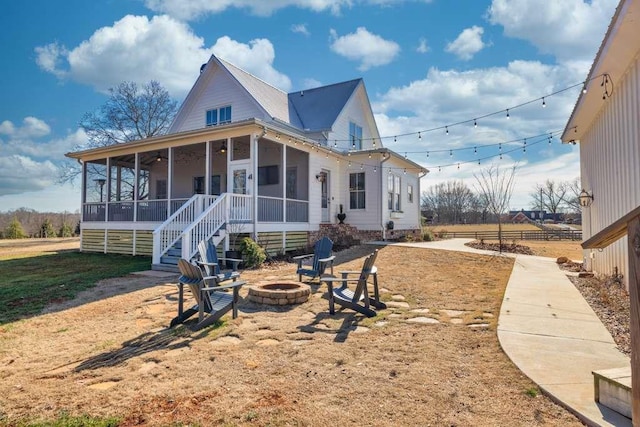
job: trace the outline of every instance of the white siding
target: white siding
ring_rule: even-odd
[[[206,124],[206,110],[232,105],[232,122],[253,118],[268,120],[264,112],[241,86],[222,69],[217,67],[209,74],[202,77],[206,78],[202,83],[202,92],[195,94],[191,94],[192,98],[183,106],[188,109],[181,112],[181,116],[172,127],[172,133],[204,128]]]
[[[640,204],[640,60],[636,57],[621,80],[617,82],[612,97],[605,101],[604,106],[580,142],[582,187],[594,195],[593,204],[588,208],[583,209],[583,239],[587,239],[629,212]],[[602,251],[584,251],[587,267],[600,274],[613,274],[616,267],[626,280],[628,276],[627,241],[625,237]]]
[[[333,147],[337,139],[337,148],[341,150],[351,150],[349,130],[349,123],[353,122],[362,127],[363,131],[363,145],[362,149],[381,148],[382,147],[372,114],[370,113],[370,109],[364,88],[361,84],[346,104],[343,110],[338,116],[329,135],[328,146]],[[376,145],[374,148],[371,138],[376,138]]]

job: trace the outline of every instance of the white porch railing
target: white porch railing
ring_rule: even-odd
[[[203,211],[201,215],[194,220],[192,224],[185,228],[182,234],[182,240],[181,257],[185,259],[190,259],[197,253],[197,246],[200,241],[209,239],[219,232],[225,223],[247,223],[252,221],[253,204],[251,196],[237,194],[223,193],[216,201]]]
[[[153,258],[152,262],[159,265],[161,257],[182,237],[183,231],[199,217],[205,209],[211,205],[215,201],[218,196],[200,195],[194,195],[173,214],[157,228],[153,231]]]

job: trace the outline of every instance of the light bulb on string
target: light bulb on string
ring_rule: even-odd
[[[372,145],[374,149],[376,146],[376,142],[375,137],[372,141]]]
[[[351,165],[351,161],[348,162],[348,166],[350,169]]]
[[[334,140],[334,147],[337,147],[337,140]]]
[[[426,156],[428,159],[429,155],[429,151],[427,151]]]
[[[509,109],[506,109],[506,118],[508,119],[510,118]]]
[[[377,168],[375,165],[373,171],[374,173],[377,172]]]
[[[369,159],[373,158],[372,157],[371,153],[369,153],[368,156]]]
[[[584,83],[582,90],[582,93],[585,94],[587,93],[587,83]]]
[[[502,160],[502,153],[500,153],[499,159]]]
[[[499,143],[499,150],[501,153],[502,148],[501,143]]]
[[[542,107],[545,108],[546,106],[545,97],[542,97]]]
[[[451,149],[450,151],[450,157],[454,156],[453,155],[453,151]]]
[[[482,164],[481,163],[479,158],[478,161],[478,165]]]
[[[395,135],[394,137],[394,143],[398,142],[397,141],[397,137]]]
[[[477,147],[474,146],[474,154],[477,154]]]
[[[406,160],[407,158],[407,152],[405,152],[404,157]]]
[[[438,172],[441,172],[441,168],[442,167],[438,166]]]
[[[362,164],[360,164],[360,170],[363,170],[364,169],[364,165]]]
[[[406,176],[407,171],[405,167],[404,169],[404,173]]]
[[[421,132],[418,132],[418,140],[421,141],[422,139]]]
[[[445,126],[446,135],[450,135],[449,134],[448,126]]]
[[[477,119],[474,119],[474,128],[477,128]]]
[[[460,163],[457,164],[457,168],[459,171],[460,167]]]

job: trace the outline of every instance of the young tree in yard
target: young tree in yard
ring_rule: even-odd
[[[56,235],[53,225],[50,219],[46,218],[40,227],[40,237],[45,238],[51,237],[55,237]]]
[[[60,237],[72,237],[73,235],[73,230],[72,226],[67,223],[63,223],[63,224],[60,228],[58,235]]]
[[[167,132],[177,110],[177,103],[157,81],[151,81],[140,88],[135,82],[123,82],[114,88],[109,88],[109,99],[97,111],[86,113],[80,122],[80,126],[86,134],[88,139],[86,146],[74,148],[78,150],[102,147],[146,138],[163,134]],[[65,164],[59,178],[60,182],[72,182],[80,173],[81,169],[75,161],[71,160]]]
[[[15,216],[5,230],[4,236],[8,239],[21,239],[27,237],[23,229],[21,224]]]
[[[508,209],[514,186],[516,168],[515,166],[507,170],[502,171],[497,165],[492,165],[473,175],[477,182],[477,191],[486,204],[487,209],[498,218],[498,231],[500,253],[502,250],[503,240],[502,237],[502,216]]]

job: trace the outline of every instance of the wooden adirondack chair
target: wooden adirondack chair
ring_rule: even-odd
[[[321,281],[327,283],[328,287],[329,305],[330,314],[335,314],[335,304],[354,310],[369,317],[373,317],[377,313],[370,307],[372,306],[378,309],[386,309],[386,305],[380,301],[377,277],[377,269],[374,265],[378,252],[377,250],[366,258],[363,267],[361,271],[340,271],[341,277],[339,278],[332,275],[325,275],[321,277]],[[373,298],[369,296],[368,285],[368,280],[371,275],[373,279],[374,294]],[[355,291],[350,290],[347,283],[356,283]],[[342,283],[339,288],[334,289],[333,283]],[[358,278],[349,278],[350,275],[358,274]]]
[[[299,277],[299,281],[302,281],[302,275],[308,276],[312,279],[323,275],[327,265],[329,265],[331,269],[331,274],[333,274],[333,262],[336,256],[332,256],[332,252],[333,242],[327,237],[323,237],[322,239],[318,240],[314,246],[314,253],[293,257],[293,259],[297,261],[298,266],[296,272]],[[310,265],[302,265],[306,262],[309,262],[310,259]]]
[[[241,259],[223,258],[218,258],[217,253],[217,249],[212,239],[199,241],[198,250],[200,256],[200,260],[196,262],[204,269],[204,276],[216,276],[220,282],[231,279],[235,281],[240,275],[240,274],[237,270],[239,263],[243,261]],[[228,270],[224,270],[220,268],[220,260],[232,264],[232,269]]]
[[[181,258],[177,263],[181,274],[178,285],[179,289],[178,314],[170,323],[170,327],[182,323],[198,312],[198,321],[194,328],[196,330],[200,329],[213,323],[219,319],[231,309],[233,318],[237,318],[237,306],[239,298],[239,288],[247,282],[241,281],[234,281],[227,284],[221,284],[217,276],[208,277],[203,275],[201,268]],[[184,285],[188,286],[196,300],[196,304],[187,310],[183,310],[184,298]],[[232,290],[231,294],[224,290]]]

